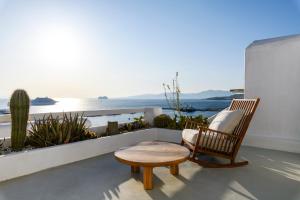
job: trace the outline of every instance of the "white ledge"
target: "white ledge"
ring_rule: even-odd
[[[22,176],[37,172],[39,171],[82,160],[108,153],[113,152],[122,147],[133,145],[139,142],[153,140],[159,140],[180,143],[180,131],[173,130],[152,128],[153,129],[148,129],[125,133],[121,134],[82,141],[68,144],[60,145],[44,148],[35,149],[26,151],[18,152],[0,156],[0,171],[5,173],[0,173],[0,181],[3,181]]]
[[[81,115],[81,114],[85,117],[105,116],[112,115],[128,114],[139,113],[150,113],[150,118],[151,116],[152,118],[151,113],[160,114],[161,114],[161,108],[159,107],[147,107],[143,108],[131,108],[115,109],[95,110],[89,110],[73,111],[67,112],[69,111],[63,112],[55,112],[49,113],[51,112],[43,113],[39,113],[29,114],[29,119],[30,121],[36,119],[42,119],[45,115],[46,117],[51,114],[55,117],[62,117],[64,113],[70,114],[73,116],[77,114]],[[9,114],[5,115],[0,115],[0,123],[6,123],[11,121],[11,116],[12,115]]]

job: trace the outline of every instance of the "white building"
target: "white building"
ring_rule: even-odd
[[[245,98],[261,97],[261,101],[246,137],[245,144],[260,147],[300,153],[300,35],[294,35],[283,37],[255,41],[247,47],[246,51],[245,70]]]

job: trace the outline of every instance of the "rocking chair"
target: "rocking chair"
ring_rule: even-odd
[[[235,162],[235,159],[252,118],[254,114],[260,100],[259,98],[255,99],[236,99],[232,100],[230,107],[227,109],[230,111],[234,111],[238,110],[241,111],[241,118],[237,125],[234,129],[232,133],[227,133],[215,130],[210,129],[196,122],[190,121],[186,121],[185,129],[192,130],[194,131],[194,139],[193,141],[182,138],[181,144],[185,146],[190,149],[191,153],[190,160],[199,164],[204,167],[215,168],[229,168],[247,165],[248,161]],[[202,153],[209,156],[225,158],[230,160],[230,163],[218,163],[199,159],[196,155]]]

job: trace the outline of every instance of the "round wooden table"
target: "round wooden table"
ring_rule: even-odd
[[[148,190],[153,188],[152,182],[153,168],[163,166],[170,166],[170,172],[174,175],[178,175],[179,171],[178,164],[187,160],[191,152],[185,147],[175,144],[166,142],[154,141],[148,141],[146,142],[141,142],[134,146],[123,148],[119,150],[114,153],[116,159],[123,163],[131,166],[131,170],[133,173],[137,173],[140,171],[140,167],[144,168],[143,176],[144,188]]]

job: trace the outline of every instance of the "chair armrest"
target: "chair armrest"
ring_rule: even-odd
[[[186,129],[197,129],[197,131],[200,127],[204,127],[206,126],[202,123],[193,121],[189,119],[186,121],[185,128]]]
[[[223,152],[229,154],[233,152],[234,146],[238,141],[240,137],[232,134],[226,133],[220,131],[214,130],[204,127],[199,127],[199,133],[201,134],[198,134],[195,146],[200,149],[209,149],[213,151]]]

